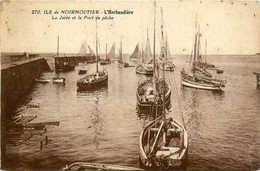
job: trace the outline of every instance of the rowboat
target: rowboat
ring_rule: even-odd
[[[86,74],[87,72],[87,70],[78,70],[78,74]]]
[[[141,133],[140,138],[139,148],[140,152],[140,161],[143,167],[147,169],[182,169],[187,166],[188,154],[188,136],[186,130],[178,121],[171,118],[167,118],[159,117],[146,126]]]
[[[58,83],[65,84],[65,78],[57,77],[53,77],[52,80],[53,83]]]
[[[51,79],[36,79],[34,80],[38,83],[50,83],[51,81]]]

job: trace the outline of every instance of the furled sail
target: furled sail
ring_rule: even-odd
[[[107,58],[115,58],[115,42],[114,42],[107,56]]]
[[[134,51],[129,58],[130,59],[139,59],[140,57],[140,53],[141,53],[139,49],[139,42],[136,46]]]

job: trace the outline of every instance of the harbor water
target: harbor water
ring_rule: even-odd
[[[76,67],[75,71],[63,73],[47,72],[42,74],[41,78],[51,78],[55,76],[66,77],[66,85],[58,85],[50,83],[44,84],[36,84],[23,100],[19,104],[14,114],[16,116],[21,115],[25,116],[38,115],[32,122],[60,121],[59,127],[47,126],[47,131],[43,136],[38,135],[18,145],[7,145],[5,160],[5,169],[19,169],[56,170],[61,169],[67,165],[77,161],[82,161],[122,165],[135,167],[139,167],[139,137],[145,121],[136,112],[136,91],[138,82],[146,77],[135,73],[135,68],[120,68],[117,63],[112,61],[112,65],[100,66],[109,72],[108,86],[100,89],[84,92],[78,92],[76,82],[84,75],[78,75],[78,69],[88,69],[88,73],[95,72],[95,64],[81,64]],[[181,86],[180,71],[188,59],[187,57],[178,56],[174,61],[176,67],[174,72],[166,72],[166,78],[172,86],[171,102],[172,106],[168,115],[178,120],[186,126],[189,138],[189,163],[187,170],[202,170],[206,169],[223,170],[251,170],[260,168],[260,90],[256,90],[256,79],[253,72],[260,70],[260,62],[258,57],[251,61],[249,56],[241,56],[239,62],[235,57],[219,56],[219,60],[211,60],[225,72],[220,77],[228,82],[223,92],[216,92],[194,89]],[[44,140],[45,136],[49,136],[49,143],[40,149],[40,141]],[[40,108],[26,108],[29,103],[40,104]]]

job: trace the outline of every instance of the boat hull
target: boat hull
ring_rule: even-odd
[[[153,114],[155,110],[156,112],[156,107],[158,108],[159,114],[161,110],[162,112],[163,107],[163,103],[155,104],[153,102],[146,100],[143,99],[139,92],[139,88],[141,87],[138,87],[136,94],[137,100],[137,104],[138,112],[141,113],[147,113],[152,112]],[[165,83],[168,88],[167,89],[165,93],[165,108],[168,110],[171,106],[171,86],[169,84]],[[153,111],[151,111],[151,110],[153,106]],[[150,82],[149,80],[148,83]],[[162,103],[162,98],[161,101]]]
[[[77,83],[78,90],[81,91],[88,90],[100,87],[107,86],[108,82],[108,75],[106,71],[105,70],[105,75],[100,78],[101,79],[93,82],[87,82],[87,83],[81,80],[80,82],[80,79]],[[95,75],[93,74],[91,75],[86,76],[86,77],[93,76]]]
[[[139,74],[150,76],[154,75],[153,74],[153,70],[151,69],[147,69],[142,66],[141,67],[140,65],[136,67],[136,73]]]
[[[192,81],[182,78],[182,82],[181,80],[182,86],[194,88],[198,89],[211,90],[222,90],[220,86],[212,85],[204,83],[200,83],[198,82]]]
[[[162,165],[153,159],[151,157],[150,160],[147,154],[146,154],[144,145],[146,140],[147,140],[146,137],[149,127],[150,129],[154,124],[159,122],[163,118],[159,117],[146,126],[142,131],[140,135],[139,142],[139,158],[140,166],[144,169],[181,169],[179,170],[185,169],[187,168],[188,158],[188,136],[186,131],[182,125],[176,120],[173,120],[171,123],[175,125],[179,125],[177,126],[182,129],[183,133],[183,142],[182,147],[179,156],[180,157],[174,158],[169,157],[166,162],[167,163],[162,163],[165,165]],[[161,128],[164,129],[166,128]]]

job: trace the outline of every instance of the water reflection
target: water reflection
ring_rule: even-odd
[[[91,110],[91,119],[92,125],[88,128],[92,128],[93,132],[94,140],[93,138],[93,143],[96,148],[97,150],[99,146],[99,137],[102,131],[103,126],[102,121],[102,117],[99,115],[102,115],[101,111],[99,109],[99,98],[100,97],[96,96],[95,101],[95,103],[92,109]]]

